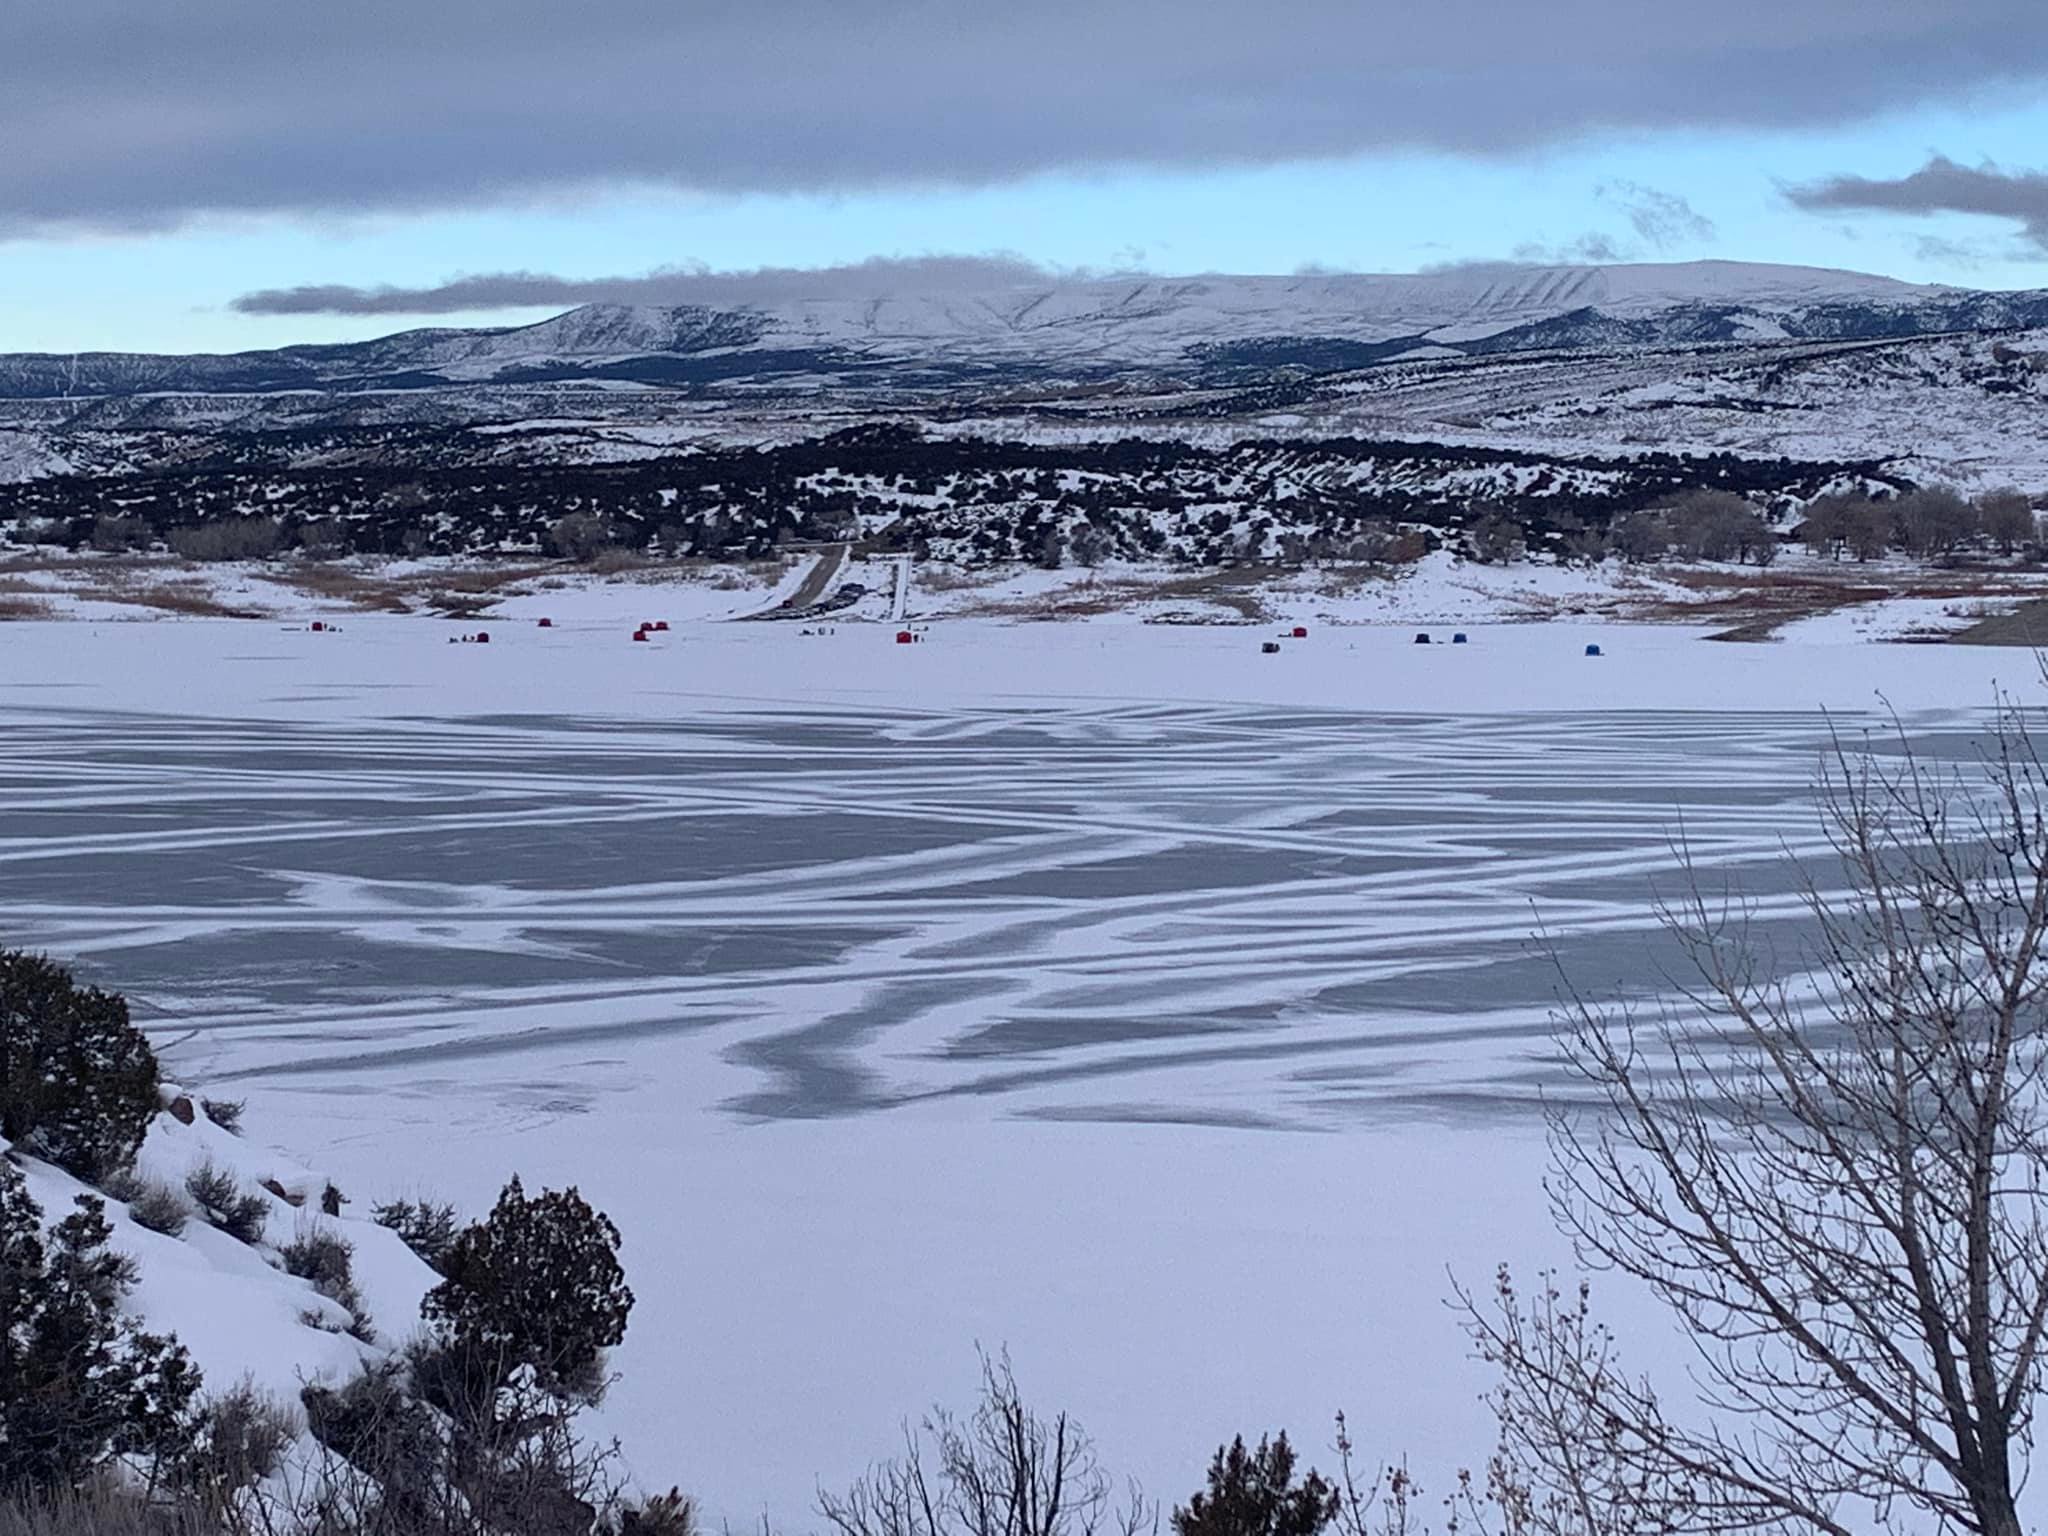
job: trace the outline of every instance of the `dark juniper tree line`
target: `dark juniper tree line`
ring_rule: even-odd
[[[165,547],[194,559],[257,558],[288,551],[406,555],[560,551],[553,532],[568,517],[602,530],[604,545],[667,557],[760,557],[784,542],[869,536],[878,547],[970,560],[1085,564],[1117,556],[1209,565],[1251,560],[1358,558],[1354,545],[1406,529],[1453,542],[1487,519],[1507,519],[1530,544],[1607,528],[1617,517],[1688,490],[1713,489],[1769,506],[1797,502],[1842,479],[1892,484],[1877,465],[1654,454],[1615,460],[1352,438],[1247,441],[1216,448],[1161,437],[1053,444],[929,435],[913,425],[879,422],[792,444],[719,448],[628,464],[524,463],[453,456],[444,443],[468,434],[379,435],[354,454],[324,435],[309,464],[287,443],[270,445],[275,463],[246,444],[143,473],[67,475],[0,486],[0,526],[18,540],[115,549]],[[1473,468],[1494,474],[1499,489],[1475,499],[1462,475]]]

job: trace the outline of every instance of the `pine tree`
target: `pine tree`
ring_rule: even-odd
[[[120,1303],[136,1277],[132,1261],[107,1247],[111,1232],[101,1200],[80,1195],[74,1211],[45,1235],[42,1212],[15,1166],[0,1160],[0,1494],[73,1488],[116,1455],[171,1459],[189,1447],[199,1423],[195,1407],[200,1375],[176,1340],[141,1332],[120,1313]]]
[[[118,995],[75,985],[69,972],[44,957],[9,951],[0,953],[0,1134],[95,1183],[126,1165],[135,1155],[158,1108],[159,1073],[156,1058],[143,1034],[131,1024],[126,1001]]]
[[[1241,1435],[1227,1448],[1219,1448],[1209,1469],[1207,1491],[1195,1493],[1185,1508],[1175,1509],[1170,1520],[1177,1536],[1317,1536],[1339,1515],[1339,1491],[1312,1469],[1298,1485],[1293,1481],[1297,1457],[1284,1432],[1270,1441],[1262,1437],[1255,1451],[1248,1452]]]

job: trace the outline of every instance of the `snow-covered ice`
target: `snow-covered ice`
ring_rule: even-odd
[[[1538,918],[1581,983],[1645,993],[1663,985],[1650,901],[1680,815],[1694,857],[1790,939],[1799,916],[1782,854],[1817,848],[1804,787],[1830,734],[1902,717],[1932,750],[1959,745],[1997,686],[2033,687],[2033,657],[1989,648],[1705,643],[1694,628],[1474,625],[1465,645],[1416,645],[1407,629],[1322,627],[1263,655],[1271,629],[940,622],[909,646],[882,627],[695,624],[637,643],[610,612],[565,612],[554,627],[499,617],[489,645],[448,645],[448,622],[366,615],[333,634],[230,621],[0,625],[0,930],[129,993],[181,1081],[248,1102],[246,1147],[318,1167],[357,1203],[427,1193],[481,1214],[506,1177],[579,1186],[620,1223],[639,1304],[606,1415],[645,1478],[701,1491],[714,1513],[804,1527],[812,1493],[893,1449],[899,1417],[971,1389],[974,1344],[1009,1345],[1028,1392],[1076,1411],[1115,1466],[1182,1497],[1219,1440],[1282,1426],[1313,1447],[1342,1407],[1367,1455],[1409,1454],[1425,1475],[1483,1456],[1482,1377],[1443,1307],[1447,1266],[1482,1284],[1496,1261],[1557,1262],[1538,1193],[1550,969],[1527,939]],[[380,1318],[407,1305],[403,1263],[386,1274]]]

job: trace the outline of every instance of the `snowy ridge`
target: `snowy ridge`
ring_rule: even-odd
[[[477,330],[426,328],[364,342],[190,358],[118,353],[0,356],[0,399],[91,399],[155,393],[437,389],[460,384],[527,384],[549,379],[669,386],[806,377],[823,386],[865,376],[920,389],[981,380],[993,369],[1078,379],[1213,366],[1218,348],[1260,344],[1254,362],[1356,367],[1418,348],[1445,347],[1455,352],[1676,345],[1763,339],[1876,337],[2048,324],[2048,293],[2002,294],[1917,285],[1848,271],[1726,262],[1603,266],[1484,266],[1417,274],[1131,277],[1016,285],[975,293],[888,292],[737,308],[589,305],[526,327]]]

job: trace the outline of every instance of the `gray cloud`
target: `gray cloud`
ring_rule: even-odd
[[[1786,189],[1793,204],[1812,211],[1841,210],[1915,214],[1958,213],[1987,215],[2017,220],[2028,243],[2048,252],[2048,173],[2034,171],[2006,172],[1989,163],[1972,169],[1937,154],[1919,170],[1897,179],[1875,179],[1845,175]]]
[[[139,5],[133,0],[5,0],[0,22],[0,233],[162,227],[201,212],[348,212],[480,205],[628,184],[727,193],[852,190],[885,185],[979,185],[1057,169],[1242,165],[1390,147],[1505,155],[1597,131],[1827,125],[2048,74],[2048,33],[2037,0],[1721,0],[1710,12],[1629,1],[1295,0],[1277,14],[1234,0],[587,0],[352,0],[346,4],[235,0]]]
[[[1521,243],[1512,250],[1515,263],[1539,265],[1600,265],[1626,262],[1632,259],[1632,254],[1619,245],[1612,237],[1602,232],[1591,231],[1566,244],[1555,246],[1534,242]],[[1472,264],[1481,267],[1490,264],[1482,261]]]
[[[770,268],[724,272],[672,266],[641,276],[577,279],[524,271],[460,276],[428,287],[317,285],[255,291],[232,300],[232,309],[250,315],[433,315],[522,307],[566,308],[593,303],[669,306],[696,304],[725,307],[793,301],[883,297],[899,291],[924,296],[1035,284],[1063,274],[1014,256],[880,258],[842,266],[814,269]]]
[[[1976,243],[1923,234],[1915,241],[1915,253],[1920,260],[1966,270],[1981,268],[1990,255]]]
[[[1713,222],[1697,212],[1684,197],[1623,179],[1600,183],[1595,196],[1624,213],[1639,237],[1660,252],[1685,243],[1713,240],[1717,230]]]

